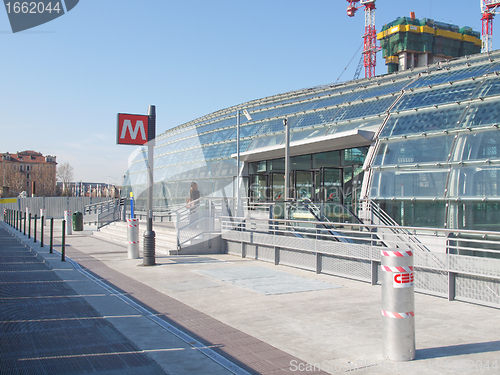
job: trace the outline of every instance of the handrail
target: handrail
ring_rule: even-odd
[[[384,228],[398,230],[402,229],[408,231],[409,237],[413,237],[417,234],[412,234],[411,231],[418,232],[459,242],[470,243],[468,246],[463,244],[459,245],[450,245],[448,240],[444,246],[448,249],[454,249],[458,251],[472,251],[493,254],[500,257],[500,232],[452,229],[421,227],[412,227],[390,226],[372,224],[350,223],[346,226],[357,228],[368,228],[368,232],[351,231],[347,230],[337,229],[345,233],[353,233],[347,238],[356,238],[355,233],[368,233],[374,236],[372,239],[377,241],[377,229]],[[283,223],[284,229],[275,229],[271,231],[275,232],[287,232],[289,229],[293,229],[293,224],[331,224],[331,222],[318,222],[305,220],[277,219],[252,218],[251,221],[258,222],[272,222],[274,229],[278,223]],[[229,221],[230,217],[226,216],[221,216],[221,221],[227,225],[226,229],[231,230],[235,229],[233,224]],[[389,241],[389,243],[398,243],[402,245],[406,245],[412,248],[412,240],[405,241],[399,237],[397,241]],[[499,250],[489,248],[475,247],[470,246],[474,243],[489,245],[497,245]],[[425,248],[416,248],[412,249],[425,253],[429,253],[430,249]],[[457,234],[461,235],[468,234],[477,237],[472,239],[456,236]],[[496,241],[488,240],[486,236],[493,236],[499,239]],[[250,231],[256,231],[246,228],[240,228],[237,230]],[[439,267],[445,267],[439,260]],[[346,223],[333,223],[341,226]],[[436,262],[438,260],[433,258]]]

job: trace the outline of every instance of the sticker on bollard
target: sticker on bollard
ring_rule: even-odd
[[[396,288],[406,288],[413,287],[414,285],[414,276],[413,272],[409,273],[399,273],[394,275],[393,280],[393,287]]]
[[[398,313],[393,312],[389,312],[382,310],[382,315],[386,317],[403,319],[406,318],[414,317],[414,312]]]

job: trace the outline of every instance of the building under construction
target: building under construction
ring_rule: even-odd
[[[388,73],[411,68],[425,66],[452,58],[475,54],[481,52],[481,36],[479,32],[474,31],[469,27],[460,27],[456,25],[436,21],[426,18],[418,20],[412,12],[411,17],[401,17],[392,22],[384,25],[381,32],[377,34],[377,38],[380,42],[382,53],[388,67]]]

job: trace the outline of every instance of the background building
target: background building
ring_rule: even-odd
[[[55,195],[56,185],[56,157],[48,155],[44,157],[41,153],[34,151],[28,150],[15,153],[3,153],[1,159],[1,167],[3,182],[3,186],[9,187],[10,193],[16,195],[25,192],[27,196],[37,195],[42,196],[51,196]]]
[[[469,27],[460,27],[456,25],[435,21],[431,19],[417,19],[413,13],[411,17],[401,17],[383,26],[382,31],[376,35],[379,40],[389,73],[416,67],[422,67],[449,59],[479,53],[481,49],[481,36],[479,32],[474,31]]]
[[[116,186],[112,184],[103,183],[87,182],[68,182],[65,184],[62,182],[57,182],[57,186],[59,191],[64,193],[64,185],[69,196],[80,197],[105,197],[116,198],[120,196],[120,187]]]

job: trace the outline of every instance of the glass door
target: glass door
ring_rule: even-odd
[[[294,198],[301,200],[308,199],[313,200],[314,185],[313,180],[314,171],[302,171],[298,170],[294,172],[294,185],[293,183],[294,190]]]
[[[268,176],[261,174],[257,174],[255,175],[250,175],[250,186],[249,188],[250,192],[249,196],[253,202],[264,202],[268,200]]]
[[[320,169],[321,181],[319,199],[322,202],[326,202],[343,203],[343,172],[341,168],[325,168]]]
[[[275,201],[284,201],[284,193],[285,189],[284,178],[284,173],[277,172],[273,172],[272,174],[271,172],[271,192],[272,196],[270,200]]]

